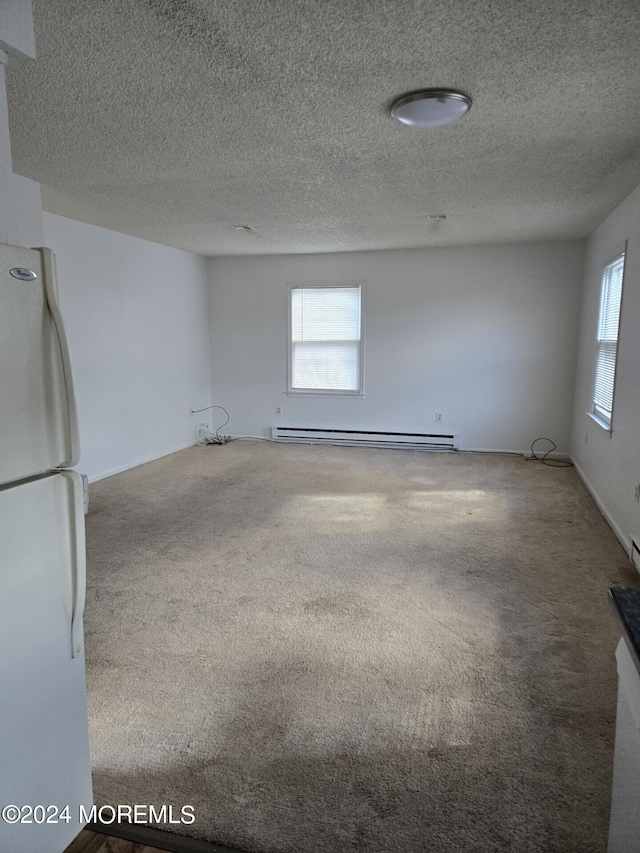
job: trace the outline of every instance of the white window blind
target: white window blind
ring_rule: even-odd
[[[598,345],[593,410],[596,415],[609,426],[611,426],[617,354],[618,333],[625,257],[623,253],[606,266],[603,272],[598,330]]]
[[[318,391],[361,392],[361,289],[359,285],[331,286],[293,287],[291,291],[291,367],[290,390]]]

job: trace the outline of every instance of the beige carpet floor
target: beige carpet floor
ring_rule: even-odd
[[[197,822],[178,831],[257,853],[337,853],[341,851],[480,853],[487,851],[605,853],[612,767],[616,686],[614,651],[619,634],[606,597],[608,585],[638,585],[638,577],[575,473],[516,458],[482,454],[443,454],[236,442],[223,447],[193,448],[91,485],[88,536],[87,658],[91,740],[96,803],[194,805]]]

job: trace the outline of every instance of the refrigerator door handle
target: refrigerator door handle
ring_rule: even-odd
[[[70,480],[71,493],[72,497],[71,515],[73,551],[72,556],[72,593],[73,597],[71,629],[72,658],[80,655],[83,649],[83,616],[86,594],[86,555],[83,486],[81,476],[74,471],[60,471],[61,475]]]
[[[58,467],[67,468],[76,465],[80,457],[79,433],[76,404],[72,378],[71,363],[67,340],[58,300],[55,256],[49,248],[38,248],[42,258],[42,266],[46,300],[52,318],[59,344],[65,384],[69,429],[69,458],[61,461]]]

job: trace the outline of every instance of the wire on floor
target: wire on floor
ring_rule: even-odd
[[[548,458],[553,451],[556,450],[557,446],[551,439],[545,437],[541,437],[534,440],[531,445],[531,457],[524,460],[527,461],[538,461],[545,465],[552,467],[573,467],[573,463],[567,460],[551,459]],[[551,446],[542,456],[537,455],[534,446],[541,441],[550,442]]]
[[[196,443],[199,445],[220,445],[239,440],[254,440],[271,442],[271,439],[258,436],[246,435],[238,436],[220,435],[219,431],[230,422],[230,416],[228,412],[224,407],[217,405],[213,405],[197,410],[192,410],[192,414],[200,413],[212,409],[220,409],[226,414],[226,420],[216,428],[214,433],[207,424],[202,423],[196,424],[195,431]]]
[[[216,444],[220,445],[226,443],[230,440],[230,436],[219,435],[219,430],[229,422],[230,418],[228,411],[224,407],[217,405],[213,405],[197,410],[192,410],[192,414],[203,412],[212,409],[220,409],[226,414],[226,420],[216,428],[215,434],[207,424],[200,423],[196,425],[195,430],[196,441],[198,445]]]

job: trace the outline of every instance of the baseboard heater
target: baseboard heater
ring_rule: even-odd
[[[452,434],[427,434],[352,430],[317,428],[300,428],[279,426],[271,428],[271,439],[276,442],[319,444],[383,448],[442,451],[453,451],[459,448],[459,436]]]

